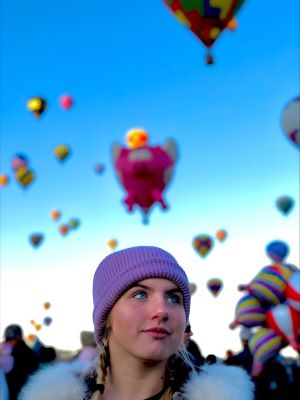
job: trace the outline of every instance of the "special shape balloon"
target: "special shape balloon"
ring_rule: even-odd
[[[296,145],[300,150],[300,97],[296,97],[289,102],[284,108],[282,112],[281,119],[281,123],[283,130],[292,143]]]
[[[214,244],[213,238],[210,236],[206,234],[201,234],[194,237],[192,243],[193,247],[198,254],[203,258],[207,256],[212,249]]]
[[[208,50],[206,61],[208,65],[214,62],[209,50],[217,39],[223,30],[227,28],[229,24],[244,2],[244,0],[196,0],[164,0],[164,2],[170,10],[174,13],[178,20],[188,27],[203,43]]]

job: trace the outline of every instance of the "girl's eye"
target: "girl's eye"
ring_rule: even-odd
[[[139,291],[138,291],[134,293],[133,293],[132,297],[136,298],[137,299],[145,299],[147,297],[147,293],[145,291],[141,290]]]
[[[178,294],[172,294],[168,295],[168,302],[179,304],[183,303],[182,302],[182,297]]]

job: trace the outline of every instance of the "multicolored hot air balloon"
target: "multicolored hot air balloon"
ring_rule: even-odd
[[[300,313],[292,307],[285,303],[283,304],[279,304],[275,306],[270,308],[266,313],[266,321],[269,327],[275,331],[278,334],[293,347],[296,351],[300,350]]]
[[[264,364],[270,359],[277,356],[279,352],[284,346],[283,342],[282,337],[275,332],[271,329],[262,327],[255,333],[250,337],[248,342],[249,348],[253,356],[253,361],[251,373],[252,376],[255,377],[259,376],[263,369]]]
[[[28,110],[33,113],[34,116],[38,118],[41,116],[46,109],[47,107],[47,103],[43,98],[39,97],[33,97],[28,100],[27,105]]]
[[[207,281],[207,287],[208,289],[214,297],[217,297],[221,291],[223,287],[223,282],[221,279],[217,278],[212,278]]]
[[[270,259],[276,263],[282,263],[288,255],[289,251],[289,247],[285,242],[278,240],[269,243],[266,247],[266,252]]]
[[[290,307],[292,307],[299,312],[300,312],[300,270],[295,270],[289,278],[286,286],[285,293],[286,300]]]
[[[214,60],[210,52],[211,48],[224,29],[228,28],[234,16],[238,11],[244,2],[244,0],[193,0],[164,0],[164,2],[170,10],[174,13],[178,20],[188,27],[203,43],[207,49],[206,64],[213,64]]]
[[[177,146],[173,140],[169,139],[163,146],[146,146],[129,149],[121,146],[117,143],[112,146],[112,153],[114,166],[118,177],[122,186],[125,190],[127,195],[124,201],[129,212],[133,211],[134,207],[137,206],[143,211],[143,223],[148,223],[148,215],[151,208],[155,203],[160,203],[163,209],[168,209],[163,197],[163,193],[166,187],[169,183],[174,171],[174,166],[177,159]]]
[[[24,154],[18,153],[20,154],[16,154],[12,160],[11,165],[14,172],[15,178],[18,183],[24,188],[26,188],[34,181],[36,176],[34,171],[30,168],[28,158]]]
[[[260,301],[257,298],[250,294],[249,294],[242,297],[238,302],[235,309],[235,317],[233,321],[229,325],[230,329],[235,329],[238,325],[242,325],[249,328],[264,325],[266,318],[265,311],[261,305]]]
[[[14,172],[21,168],[25,167],[29,167],[29,161],[27,156],[22,153],[17,153],[13,158],[11,162],[11,166]]]
[[[31,245],[35,248],[39,247],[42,243],[44,239],[44,235],[41,233],[35,233],[31,235],[30,234],[29,240]]]
[[[148,133],[142,128],[131,128],[126,134],[126,141],[129,148],[136,148],[146,146],[148,141]]]
[[[198,235],[193,238],[192,245],[195,251],[203,258],[207,256],[212,249],[214,244],[213,238],[210,236],[206,234],[202,234]]]
[[[64,94],[59,99],[59,103],[62,108],[66,110],[69,110],[72,106],[74,102],[72,97],[70,95]]]
[[[294,205],[294,200],[292,197],[288,196],[280,196],[276,201],[276,206],[281,213],[285,215],[288,215],[292,209]]]
[[[281,122],[282,128],[289,140],[294,144],[300,149],[300,117],[299,119],[300,111],[300,97],[296,97],[287,104],[284,108],[282,112],[281,118]]]
[[[61,145],[56,146],[54,149],[54,154],[57,159],[61,162],[65,161],[68,157],[70,154],[70,150],[69,146],[61,144]]]

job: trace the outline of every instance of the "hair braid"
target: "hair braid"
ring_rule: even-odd
[[[107,374],[107,368],[110,364],[110,358],[109,351],[108,338],[106,335],[102,340],[100,344],[99,360],[96,371],[97,375],[96,382],[96,384],[101,385],[105,385],[105,382]],[[102,396],[99,389],[93,395],[91,399],[92,400],[102,400]]]

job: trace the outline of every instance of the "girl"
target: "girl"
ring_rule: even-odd
[[[75,363],[62,363],[40,371],[23,390],[20,400],[197,400],[253,400],[253,385],[245,371],[237,367],[231,367],[218,364],[198,366],[192,363],[183,344],[183,335],[188,322],[190,307],[190,294],[188,278],[173,256],[160,248],[149,246],[139,246],[122,250],[111,254],[102,261],[95,272],[93,283],[93,298],[94,304],[93,317],[95,338],[100,350],[100,356],[86,369]]]

